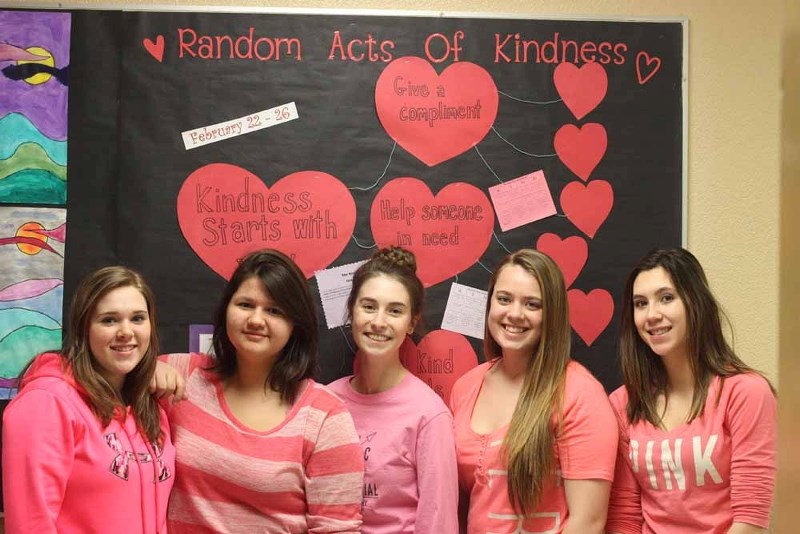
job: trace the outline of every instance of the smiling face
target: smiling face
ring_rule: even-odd
[[[274,359],[283,350],[293,331],[293,324],[265,289],[262,282],[254,275],[243,281],[230,300],[226,312],[226,326],[228,338],[236,351],[236,358]]]
[[[146,300],[140,291],[131,285],[110,290],[97,304],[92,314],[89,326],[89,346],[93,357],[99,368],[99,372],[112,387],[121,392],[126,375],[135,369],[146,353],[150,345],[151,325]]]
[[[521,265],[507,264],[499,272],[492,292],[487,321],[489,333],[501,349],[504,356],[513,353],[520,353],[529,357],[535,351],[541,338],[542,318],[542,294],[538,280]]]
[[[412,316],[409,293],[401,282],[389,276],[379,274],[368,279],[360,287],[351,311],[353,337],[361,353],[369,357],[399,358],[400,347],[408,334],[412,332],[416,323],[416,318]]]
[[[686,356],[687,317],[685,307],[668,273],[661,266],[639,273],[633,284],[633,319],[639,335],[655,354],[663,357]]]

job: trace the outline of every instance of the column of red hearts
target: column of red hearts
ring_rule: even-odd
[[[559,128],[554,137],[554,146],[559,159],[580,179],[568,183],[562,190],[560,197],[561,207],[565,215],[576,228],[592,239],[608,216],[613,205],[613,189],[608,181],[600,179],[588,180],[592,173],[603,157],[607,147],[607,135],[603,124],[588,122],[582,125],[566,124]],[[597,107],[606,95],[608,84],[607,73],[599,63],[585,63],[581,68],[569,63],[560,63],[554,71],[554,84],[564,103],[579,121]],[[590,346],[607,327],[613,314],[614,305],[612,295],[605,289],[597,288],[585,293],[578,288],[568,289],[568,298],[570,306],[570,323],[581,339]],[[570,287],[588,260],[588,244],[581,236],[573,236],[563,239],[554,234],[543,234],[537,242],[537,249],[550,255],[559,265],[564,273],[566,286]]]

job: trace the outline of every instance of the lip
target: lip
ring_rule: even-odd
[[[370,341],[377,343],[381,343],[390,342],[392,338],[384,334],[379,334],[371,332],[365,332],[363,335]]]
[[[507,335],[514,336],[518,336],[526,334],[530,329],[526,327],[506,324],[501,324],[500,326]],[[510,329],[518,330],[516,331],[508,330]]]
[[[138,345],[132,344],[127,344],[123,345],[114,345],[110,346],[111,350],[117,353],[124,354],[129,354],[135,351]]]
[[[662,327],[650,328],[646,330],[651,339],[658,340],[662,339],[672,330],[672,326],[660,326]]]
[[[253,340],[260,340],[266,338],[267,336],[266,334],[262,333],[248,331],[244,331],[243,334],[246,338]]]

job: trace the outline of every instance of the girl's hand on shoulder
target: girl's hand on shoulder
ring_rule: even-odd
[[[155,371],[149,385],[149,390],[156,398],[160,399],[173,396],[172,402],[176,403],[187,398],[185,390],[185,378],[171,365],[161,361],[157,361]]]

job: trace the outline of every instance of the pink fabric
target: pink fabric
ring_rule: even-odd
[[[469,499],[467,530],[470,534],[486,533],[507,534],[524,531],[561,533],[568,522],[569,513],[562,481],[595,479],[611,481],[613,477],[618,434],[615,417],[602,386],[583,366],[573,361],[568,365],[563,404],[563,429],[556,437],[554,451],[558,475],[545,483],[543,498],[533,514],[524,518],[515,514],[507,494],[507,466],[501,454],[503,441],[508,429],[507,425],[490,434],[478,434],[471,429],[471,416],[486,374],[498,360],[494,359],[471,370],[456,382],[451,395],[451,405],[454,413],[459,479],[462,490]]]
[[[91,410],[70,371],[63,372],[59,354],[48,353],[38,357],[26,376],[19,393],[6,408],[3,419],[3,451],[2,460],[6,532],[67,533],[106,532],[125,533],[165,533],[167,503],[175,472],[175,455],[165,414],[161,412],[161,424],[166,436],[163,448],[146,442],[129,410],[105,428]]]
[[[203,370],[213,362],[209,357],[197,354],[181,354],[162,357],[187,376],[187,399],[175,405],[169,412],[176,449],[177,479],[169,506],[169,533],[236,532],[303,533],[360,532],[363,467],[362,455],[351,417],[341,400],[320,384],[307,380],[282,424],[266,432],[251,430],[236,419],[229,409],[222,393],[222,385],[216,374]]]
[[[733,522],[742,522],[768,529],[775,475],[777,403],[766,380],[755,374],[741,374],[723,380],[715,376],[710,386],[703,415],[668,432],[642,421],[630,426],[626,417],[627,391],[623,386],[612,394],[611,401],[621,421],[623,435],[610,505],[607,531],[625,534],[667,532],[678,534],[726,533]]]
[[[330,384],[329,388],[342,398],[353,416],[364,451],[365,471],[362,532],[366,534],[456,534],[458,530],[457,506],[458,502],[458,489],[452,417],[444,402],[428,385],[410,373],[396,387],[384,392],[368,395],[355,392],[350,384],[351,377],[345,377]]]

